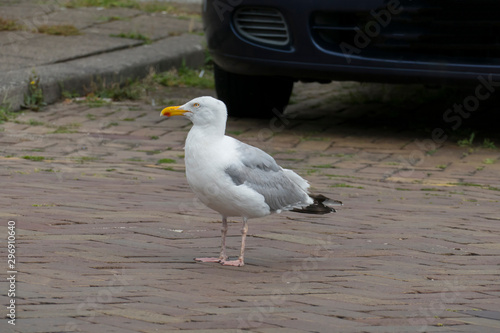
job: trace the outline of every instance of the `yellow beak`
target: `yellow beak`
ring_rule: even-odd
[[[162,110],[161,112],[161,116],[165,116],[169,117],[174,116],[179,116],[183,115],[187,112],[191,112],[180,108],[180,106],[170,106],[172,107],[167,107]]]

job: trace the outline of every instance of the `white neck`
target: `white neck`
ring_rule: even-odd
[[[224,136],[226,128],[226,122],[224,121],[225,122],[221,122],[206,124],[194,124],[190,131],[189,135],[193,132],[199,133],[202,137],[201,139],[203,140],[203,137],[220,137]]]

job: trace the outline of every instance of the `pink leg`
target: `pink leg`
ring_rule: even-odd
[[[238,259],[230,261],[226,260],[222,261],[221,262],[222,265],[231,266],[238,266],[236,267],[244,266],[244,254],[246,239],[246,237],[248,230],[247,218],[245,216],[243,219],[243,226],[241,231],[242,233],[242,237],[240,255]]]
[[[195,261],[206,262],[222,262],[226,260],[227,260],[226,249],[226,243],[225,245],[226,240],[226,236],[228,228],[227,222],[227,218],[224,216],[222,216],[222,226],[221,233],[222,237],[221,244],[221,249],[220,256],[217,258],[211,257],[213,258],[194,258]]]

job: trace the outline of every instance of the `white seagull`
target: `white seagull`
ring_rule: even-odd
[[[248,230],[247,220],[287,210],[306,213],[323,214],[336,211],[331,206],[341,205],[341,201],[331,200],[321,195],[313,196],[308,194],[309,183],[294,172],[280,167],[272,157],[263,151],[225,135],[227,116],[227,109],[223,102],[211,97],[206,96],[196,98],[181,106],[172,106],[161,110],[161,116],[184,116],[193,122],[193,126],[187,136],[185,147],[185,160],[187,181],[195,194],[204,204],[222,215],[222,239],[220,256],[215,258],[195,258],[196,261],[207,262],[215,262],[232,266],[243,266],[246,235]],[[228,228],[227,217],[243,217],[243,223],[240,255],[237,260],[228,260],[225,241]]]

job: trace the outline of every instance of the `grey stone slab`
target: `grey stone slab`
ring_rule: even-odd
[[[98,23],[104,23],[113,20],[126,19],[134,17],[145,13],[137,9],[128,8],[120,7],[112,7],[108,8],[100,7],[83,7],[75,9],[80,13],[90,13],[95,21]]]
[[[107,35],[128,34],[142,35],[153,40],[164,38],[186,32],[192,32],[201,28],[200,23],[165,15],[158,14],[156,15],[143,15],[124,20],[118,20],[93,26],[83,31],[85,31]]]
[[[10,53],[18,54],[19,47],[16,45],[11,45],[13,44],[35,38],[40,37],[40,35],[36,33],[29,30],[15,30],[13,31],[0,31],[0,44],[2,52],[5,56],[12,54]],[[25,55],[28,56],[30,55]]]
[[[1,6],[2,17],[6,19],[16,20],[19,24],[28,25],[33,25],[33,22],[39,22],[44,21],[47,16],[54,10],[54,6],[46,5],[39,3],[25,3],[18,4],[20,3],[13,3]]]
[[[195,35],[184,35],[165,39],[150,45],[144,45],[139,47],[110,52],[61,63],[36,67],[37,72],[41,79],[45,102],[52,103],[59,99],[63,90],[78,92],[83,92],[84,85],[89,85],[96,77],[100,77],[108,82],[119,82],[127,78],[143,77],[149,73],[150,68],[154,68],[160,72],[180,65],[184,59],[187,65],[198,66],[203,63],[204,57],[202,43],[203,38]],[[27,90],[28,79],[31,73],[31,69],[16,70],[3,73],[0,83],[0,96],[10,102],[16,110],[23,102],[23,97]],[[127,39],[105,37],[120,45],[125,45],[119,43],[127,43]],[[60,57],[62,57],[77,53],[63,53],[66,51],[59,51]],[[90,49],[98,50],[98,47],[90,46]],[[48,58],[55,57],[49,54]],[[101,42],[101,47],[105,46]]]
[[[33,58],[29,58],[22,56],[14,56],[3,54],[5,55],[0,55],[0,71],[10,71],[17,70],[28,67],[38,65],[35,59]]]
[[[86,28],[93,26],[95,22],[99,20],[99,16],[95,13],[87,12],[89,11],[71,10],[62,10],[64,11],[59,11],[48,14],[46,18],[43,22],[39,22],[35,27],[35,30],[43,26],[51,26],[68,25],[76,28],[81,31]]]
[[[68,61],[77,58],[87,57],[104,52],[110,52],[136,45],[143,44],[139,41],[92,34],[87,34],[75,36],[57,36],[40,34],[39,37],[26,40],[16,43],[17,54],[11,52],[9,55],[31,55],[35,61],[35,65],[48,64]],[[3,50],[0,50],[0,57],[5,54]],[[26,68],[34,65],[28,62]],[[10,51],[15,51],[13,46]]]

